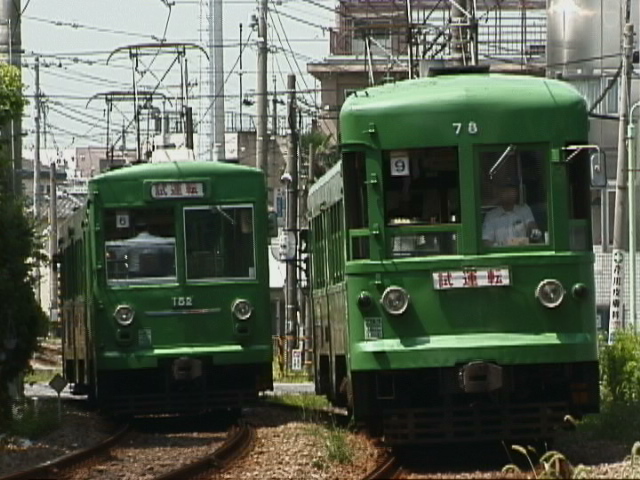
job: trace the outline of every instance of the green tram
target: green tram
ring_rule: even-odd
[[[382,435],[388,444],[551,438],[567,414],[578,416],[599,410],[599,394],[590,198],[592,175],[602,160],[588,145],[588,116],[584,99],[571,87],[559,81],[523,76],[440,70],[428,77],[372,87],[349,95],[340,113],[341,161],[319,180],[309,192],[315,379],[316,391],[352,411],[354,419]]]
[[[104,410],[117,415],[139,415],[159,413],[184,413],[220,409],[236,409],[256,399],[260,391],[272,389],[272,358],[267,249],[268,227],[266,186],[263,172],[253,168],[216,162],[138,164],[105,173],[90,180],[88,204],[62,229],[60,267],[64,375],[77,394],[86,394]]]

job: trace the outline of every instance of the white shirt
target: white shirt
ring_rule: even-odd
[[[499,206],[488,212],[485,217],[482,229],[482,239],[495,246],[505,246],[523,244],[523,240],[527,240],[527,224],[535,222],[531,209],[526,205],[514,205],[513,209],[508,211]]]

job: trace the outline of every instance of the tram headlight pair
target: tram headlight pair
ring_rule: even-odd
[[[552,279],[546,279],[541,282],[536,289],[535,294],[536,297],[544,307],[552,309],[558,307],[562,302],[566,293],[563,285],[558,280]]]
[[[121,305],[116,308],[114,313],[114,317],[117,323],[122,326],[129,326],[133,322],[135,314],[134,310],[131,306],[127,305]]]
[[[232,305],[232,312],[235,317],[239,320],[248,320],[251,316],[253,312],[253,306],[248,300],[244,299],[236,299]]]

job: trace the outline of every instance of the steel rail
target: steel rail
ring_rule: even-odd
[[[376,467],[364,476],[362,480],[378,480],[399,478],[402,471],[402,469],[395,456],[387,454],[382,461],[377,464]]]
[[[39,465],[31,469],[25,470],[4,476],[0,477],[0,480],[28,480],[36,478],[61,478],[60,472],[77,466],[93,458],[96,458],[104,454],[120,442],[130,430],[130,425],[124,425],[114,434],[102,442],[92,446],[66,455]]]
[[[225,469],[234,461],[249,451],[254,443],[255,437],[255,428],[242,422],[240,425],[232,429],[224,443],[212,453],[200,459],[167,473],[158,476],[153,480],[181,480],[198,476],[210,471],[219,471]]]

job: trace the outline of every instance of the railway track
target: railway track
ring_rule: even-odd
[[[363,478],[363,480],[381,480],[401,478],[402,470],[401,465],[393,454],[387,454],[375,467],[375,468],[366,474]]]
[[[129,425],[125,425],[114,434],[102,442],[91,447],[74,452],[30,469],[1,477],[0,480],[28,480],[36,478],[41,479],[64,477],[65,473],[74,469],[81,465],[90,465],[100,461],[111,449],[115,447],[124,440],[131,430]]]
[[[127,425],[101,443],[24,471],[1,477],[0,480],[55,479],[96,478],[100,476],[109,469],[109,463],[113,463],[118,461],[115,450],[124,450],[131,447],[124,444],[126,439],[130,438],[132,432],[131,428]],[[221,470],[230,465],[233,461],[249,451],[255,436],[255,431],[251,426],[244,424],[232,427],[224,441],[212,452],[208,452],[189,462],[176,468],[170,469],[154,477],[149,476],[151,469],[157,465],[144,466],[146,478],[153,478],[157,480],[166,480],[196,478]],[[134,466],[129,466],[129,474],[133,473]],[[160,464],[159,469],[167,466]]]

